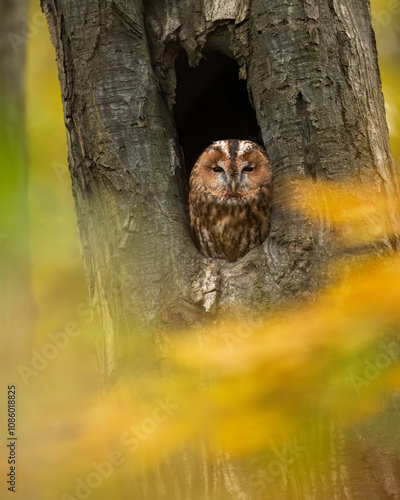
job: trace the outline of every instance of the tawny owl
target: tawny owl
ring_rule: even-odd
[[[244,255],[251,249],[263,243],[269,231],[272,171],[266,152],[259,146],[253,142],[241,140],[223,140],[212,143],[199,157],[191,173],[189,198],[190,222],[194,238],[202,255],[234,262]]]

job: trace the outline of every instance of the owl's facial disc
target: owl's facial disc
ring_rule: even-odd
[[[231,197],[232,201],[238,199],[248,196],[257,184],[257,177],[254,177],[259,170],[256,156],[248,151],[248,143],[240,145],[239,149],[233,151],[229,146],[228,141],[221,141],[214,144],[209,154],[207,155],[203,164],[204,172],[208,179],[208,184],[209,188],[215,190],[216,193],[223,198],[227,198]],[[238,147],[233,142],[233,146]]]

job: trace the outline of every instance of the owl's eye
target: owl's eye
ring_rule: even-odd
[[[214,172],[219,173],[224,171],[223,168],[222,168],[218,166],[216,167],[214,167],[213,170]]]
[[[246,172],[252,172],[254,169],[254,167],[248,166],[242,169],[244,170],[241,171]]]

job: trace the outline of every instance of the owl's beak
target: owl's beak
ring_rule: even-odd
[[[236,192],[235,191],[237,187],[237,182],[236,184],[235,180],[232,180],[231,185],[232,192]]]

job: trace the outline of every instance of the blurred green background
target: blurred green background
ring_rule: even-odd
[[[29,146],[29,183],[30,245],[32,260],[32,285],[38,312],[36,327],[36,335],[38,339],[49,331],[60,329],[76,315],[76,309],[79,303],[87,299],[87,291],[80,254],[75,212],[67,163],[67,147],[60,88],[58,79],[54,48],[51,43],[47,26],[42,26],[41,21],[34,36],[28,40],[27,51],[26,93],[27,99],[27,123]],[[44,19],[37,1],[32,1],[29,20]]]

